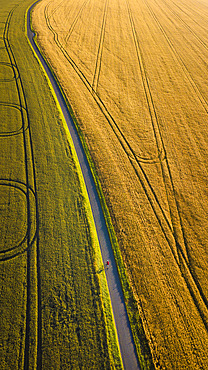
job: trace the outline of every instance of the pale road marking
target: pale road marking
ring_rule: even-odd
[[[90,168],[81,143],[72,119],[68,110],[61,92],[48,66],[39,51],[33,39],[34,35],[30,28],[30,13],[34,3],[30,8],[27,15],[27,34],[30,41],[31,45],[49,78],[59,103],[72,138],[73,142],[78,158],[86,186],[90,202],[102,255],[112,306],[117,332],[123,365],[125,370],[135,370],[140,369],[137,356],[132,334],[128,317],[124,301],[124,298],[118,273],[107,228],[94,181],[91,172]],[[110,264],[108,268],[106,266],[106,261],[109,260]]]

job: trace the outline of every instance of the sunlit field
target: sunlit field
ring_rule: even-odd
[[[98,175],[111,217],[129,280],[131,284],[156,368],[161,369],[206,369],[208,365],[208,264],[207,255],[208,233],[208,193],[207,189],[208,137],[208,96],[207,73],[208,51],[208,4],[202,0],[104,0],[61,0],[42,0],[35,8],[32,19],[34,28],[37,33],[37,41],[55,73],[67,97],[84,140],[87,145]]]
[[[63,120],[45,75],[33,53],[26,36],[25,21],[26,10],[32,1],[19,1],[2,0],[0,10],[0,192],[0,286],[1,290],[0,303],[0,369],[86,369],[107,369],[122,368],[103,265],[91,212],[81,172],[70,135],[65,128]]]

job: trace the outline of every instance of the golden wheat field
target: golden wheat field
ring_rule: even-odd
[[[38,42],[61,84],[83,133],[95,165],[110,212],[129,279],[137,301],[145,332],[148,339],[156,369],[208,369],[208,260],[207,256],[208,238],[208,96],[207,74],[208,58],[208,3],[203,0],[55,0],[42,0],[35,8],[33,15],[33,26],[38,36]]]

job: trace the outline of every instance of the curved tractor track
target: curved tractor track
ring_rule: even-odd
[[[19,362],[19,367],[26,369],[38,365],[36,362],[41,359],[41,328],[40,305],[39,262],[38,211],[38,207],[36,187],[36,180],[32,140],[26,99],[21,77],[9,39],[9,35],[11,19],[17,6],[13,7],[5,18],[2,40],[1,55],[9,59],[9,63],[0,62],[0,68],[5,67],[12,70],[11,78],[1,78],[1,84],[5,85],[12,84],[12,91],[15,92],[16,100],[10,97],[10,100],[0,101],[0,106],[1,112],[11,114],[15,112],[17,119],[15,123],[6,121],[5,128],[0,132],[1,150],[2,154],[5,155],[5,149],[11,140],[15,140],[16,145],[23,148],[22,155],[22,162],[17,162],[15,171],[16,177],[8,177],[4,170],[1,170],[0,187],[2,194],[8,196],[9,204],[10,207],[10,194],[15,193],[16,197],[12,199],[23,199],[22,203],[25,210],[24,228],[20,237],[18,233],[14,243],[8,243],[6,239],[0,252],[0,264],[10,264],[16,256],[23,255],[26,257],[26,264],[27,268],[26,277],[26,311],[25,334],[21,339],[21,352]],[[38,312],[37,317],[33,312]],[[13,206],[16,207],[15,200]]]
[[[60,51],[76,72],[79,77],[85,85],[106,118],[110,126],[126,154],[137,177],[143,188],[149,203],[155,215],[164,236],[169,246],[174,259],[180,270],[185,283],[199,312],[205,327],[208,331],[208,302],[196,277],[190,261],[188,247],[187,247],[178,204],[176,198],[175,189],[163,139],[160,130],[160,126],[156,111],[146,70],[145,64],[136,29],[134,18],[129,1],[126,0],[129,21],[136,52],[146,100],[151,120],[157,154],[154,158],[144,158],[137,156],[127,138],[106,106],[97,92],[97,88],[99,81],[99,75],[102,59],[102,53],[105,35],[105,28],[108,9],[108,0],[104,4],[103,17],[94,73],[92,83],[88,80],[74,60],[70,56],[64,44],[60,41],[59,36],[50,21],[49,6],[49,2],[45,8],[45,18],[47,26],[52,33],[56,44]],[[159,163],[162,175],[162,180],[166,193],[167,204],[169,209],[165,212],[144,170],[143,163]],[[207,111],[207,102],[194,80],[188,71],[185,64],[168,37],[166,33],[147,1],[143,0],[148,8],[151,15],[168,42],[171,51],[176,56],[184,71],[206,111]],[[85,2],[82,7],[78,12],[73,24],[77,21],[85,4]],[[190,32],[190,27],[187,26]]]
[[[34,41],[34,35],[30,28],[30,14],[32,9],[35,4],[33,4],[28,11],[27,18],[27,33],[32,47],[49,78],[60,105],[71,135],[79,161],[87,189],[96,227],[102,255],[104,263],[105,264],[106,260],[110,260],[110,265],[108,269],[106,269],[106,274],[111,300],[121,353],[123,364],[125,369],[133,370],[140,369],[137,356],[129,321],[124,301],[123,294],[117,269],[104,217],[96,189],[92,175],[81,143],[72,119],[66,105],[64,98],[46,62],[40,53]],[[101,35],[101,43],[104,36],[105,19],[107,10],[107,5],[108,1],[106,1],[104,9],[103,23],[103,27]],[[86,85],[92,92],[92,88],[88,83],[84,76],[82,75]],[[85,1],[74,22],[75,23],[87,1]],[[99,60],[102,52],[100,49],[98,57],[97,69],[99,70]],[[59,44],[57,35],[54,32],[54,40]],[[74,68],[77,68],[78,74],[82,73],[74,63]],[[47,15],[47,8],[46,10],[46,18],[49,26],[49,18]],[[66,43],[70,36],[71,28],[67,36]],[[61,45],[58,45],[64,53],[65,52]],[[95,77],[96,82],[98,77]]]

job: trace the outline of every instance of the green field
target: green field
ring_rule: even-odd
[[[33,54],[26,36],[25,25],[25,16],[27,8],[32,4],[31,0],[18,0],[14,3],[10,0],[3,0],[0,11],[0,165],[0,267],[0,285],[1,289],[0,308],[0,355],[1,369],[33,369],[37,368],[50,369],[105,369],[122,368],[112,316],[109,296],[95,229],[87,196],[78,162],[70,136],[65,127],[63,119],[49,85],[47,78]]]

